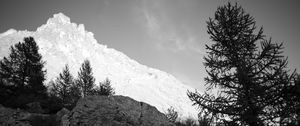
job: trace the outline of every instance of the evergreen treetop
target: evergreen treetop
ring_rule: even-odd
[[[96,87],[95,90],[94,94],[97,95],[101,95],[110,96],[115,94],[114,90],[111,86],[111,82],[107,77],[104,82],[100,82],[99,85],[99,87]]]
[[[82,97],[85,97],[89,95],[93,92],[93,89],[95,85],[95,78],[93,76],[92,70],[89,60],[85,60],[82,65],[79,72],[78,73],[78,77],[76,81],[77,84],[80,88]]]
[[[74,80],[73,77],[70,72],[69,69],[68,65],[66,65],[63,70],[62,73],[61,72],[57,78],[56,77],[55,83],[52,83],[52,89],[55,94],[58,95],[59,99],[60,97],[63,103],[67,103],[70,98],[70,89],[73,84],[74,84]]]

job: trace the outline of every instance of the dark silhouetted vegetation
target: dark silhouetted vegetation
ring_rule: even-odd
[[[76,85],[79,87],[81,94],[82,97],[85,97],[89,95],[93,94],[93,89],[95,86],[95,78],[93,77],[92,68],[91,68],[89,60],[85,60],[81,67],[79,72],[78,73],[78,78],[76,80]]]
[[[277,124],[284,125],[294,125],[299,124],[299,111],[294,112],[299,109],[299,98],[296,92],[292,93],[296,86],[297,81],[292,81],[295,76],[295,72],[289,72],[287,65],[287,59],[282,55],[283,49],[283,45],[272,42],[271,39],[266,39],[262,28],[257,29],[255,21],[253,17],[246,13],[241,6],[229,4],[219,7],[215,13],[215,17],[211,19],[207,22],[208,32],[213,43],[212,45],[205,45],[209,55],[205,57],[205,66],[209,76],[205,79],[208,91],[217,90],[217,94],[211,94],[205,93],[201,94],[197,92],[188,92],[188,95],[192,101],[202,109],[201,113],[208,113],[210,117],[213,117],[217,122],[221,121],[228,125],[245,125],[254,126],[273,125]],[[298,117],[298,121],[291,122],[295,117]]]
[[[112,82],[107,78],[104,80],[106,81],[100,82],[98,87],[94,88],[94,93],[92,94],[97,95],[102,95],[107,96],[114,95],[115,93],[113,88],[112,88],[110,83]]]
[[[44,100],[47,96],[47,89],[44,85],[45,76],[46,72],[43,68],[45,63],[42,59],[42,57],[38,50],[39,49],[35,41],[32,37],[24,38],[24,42],[20,42],[16,44],[10,48],[10,53],[8,57],[4,57],[0,62],[0,76],[1,104],[6,106],[24,108],[27,103],[34,102],[44,102]]]
[[[282,90],[282,97],[284,101],[284,105],[282,105],[280,109],[282,109],[279,114],[282,118],[280,124],[296,125],[300,125],[300,75],[298,74],[296,75],[295,75],[292,81],[293,83],[289,86],[288,86],[283,89]]]
[[[165,114],[168,120],[173,123],[177,126],[212,126],[212,123],[211,118],[207,118],[207,116],[206,115],[200,116],[199,115],[198,123],[197,125],[197,121],[191,118],[188,118],[184,120],[177,120],[178,116],[178,112],[171,106],[171,107],[167,109],[167,113],[166,111]]]
[[[187,119],[183,121],[179,121],[175,122],[175,125],[178,126],[198,126],[196,122],[196,120],[189,118],[187,118]],[[199,126],[201,126],[200,124]]]
[[[80,95],[79,88],[77,88],[74,82],[74,79],[69,70],[69,69],[68,65],[66,65],[62,72],[63,73],[60,73],[55,82],[50,82],[50,87],[51,85],[50,91],[50,95],[53,97],[57,97],[59,100],[56,102],[60,102],[61,105],[66,108],[73,108],[80,97]]]
[[[213,124],[213,120],[211,119],[214,119],[208,116],[210,115],[206,114],[202,114],[204,115],[198,115],[198,120],[199,126],[211,126]],[[218,123],[215,124],[218,125]]]
[[[175,123],[178,116],[178,112],[176,111],[175,110],[172,106],[169,108],[168,108],[166,113],[165,114],[169,121],[174,123],[174,121]]]
[[[56,99],[57,105],[52,107],[55,108],[68,108],[70,111],[74,107],[79,99],[85,97],[89,95],[102,95],[106,96],[113,95],[115,94],[114,90],[111,86],[110,84],[110,80],[107,78],[104,82],[100,82],[98,87],[95,84],[95,79],[92,74],[92,69],[88,60],[85,60],[80,69],[80,71],[78,74],[78,78],[74,79],[69,70],[69,69],[68,65],[66,65],[62,72],[63,73],[60,73],[55,82],[51,81],[50,84],[50,93],[49,93],[52,99]]]
[[[64,108],[62,107],[67,108],[70,110],[74,107],[79,99],[85,97],[89,95],[102,95],[106,96],[113,95],[115,94],[114,90],[111,86],[110,84],[110,80],[107,78],[104,82],[100,82],[98,87],[95,84],[95,79],[92,74],[92,69],[88,60],[85,60],[80,69],[80,71],[78,74],[78,78],[74,79],[70,72],[68,65],[67,64],[60,75],[56,78],[55,82],[51,81],[50,84],[50,93],[49,93],[52,99],[56,99],[58,103],[58,105],[53,107]]]

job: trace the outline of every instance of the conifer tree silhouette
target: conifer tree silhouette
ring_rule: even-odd
[[[11,47],[10,50],[11,51],[8,57],[4,57],[0,62],[0,74],[1,84],[5,89],[6,94],[8,93],[10,97],[6,100],[10,100],[11,104],[15,104],[15,102],[19,102],[21,104],[22,101],[15,100],[10,98],[15,98],[24,95],[32,95],[31,98],[36,97],[47,97],[47,89],[43,83],[45,79],[46,70],[44,70],[44,66],[45,62],[42,59],[42,55],[38,52],[39,48],[35,41],[33,37],[24,37],[24,42],[20,42]],[[27,98],[28,99],[20,98],[26,102],[32,102],[33,99]]]
[[[93,93],[93,89],[95,86],[95,78],[93,76],[92,70],[89,60],[85,60],[81,67],[79,72],[78,73],[78,77],[76,81],[77,86],[80,87],[81,95],[83,97],[85,97],[92,94]]]
[[[245,12],[243,8],[235,4],[227,3],[229,4],[219,7],[215,13],[215,17],[207,22],[208,32],[213,43],[212,45],[206,45],[206,49],[208,50],[208,56],[204,57],[205,62],[204,63],[208,75],[205,79],[208,91],[217,89],[219,93],[213,94],[209,94],[206,92],[202,94],[195,92],[188,92],[189,98],[197,105],[201,108],[203,113],[208,113],[213,117],[224,121],[231,125],[238,125],[261,126],[267,123],[279,123],[275,121],[281,120],[280,114],[284,105],[282,98],[283,89],[291,84],[291,79],[296,73],[288,74],[287,63],[287,59],[282,55],[283,45],[271,42],[271,39],[266,39],[262,28],[257,29],[254,18]]]

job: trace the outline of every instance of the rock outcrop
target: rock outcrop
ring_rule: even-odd
[[[18,109],[18,110],[7,108],[3,107],[5,106],[0,105],[0,125],[3,126],[31,126],[30,122],[22,119],[26,118],[30,115],[30,113],[22,111]]]
[[[56,118],[57,126],[62,126],[63,124],[62,123],[63,117],[69,113],[71,112],[67,109],[65,108],[62,109],[56,113]]]
[[[76,106],[71,112],[65,108],[61,110],[55,114],[51,115],[48,114],[30,113],[24,110],[7,108],[0,105],[0,125],[7,126],[66,126],[173,126],[174,124],[170,122],[165,115],[161,113],[154,107],[146,103],[136,101],[131,98],[124,96],[89,96],[79,100]]]
[[[14,109],[3,107],[1,104],[0,107],[0,126],[61,126],[61,118],[68,113],[69,113],[69,111],[65,109],[63,109],[56,114],[54,115],[44,114],[34,113],[30,113],[26,111],[18,109]]]
[[[161,113],[154,107],[143,102],[139,102],[132,99],[128,97],[122,96],[89,96],[79,100],[75,108],[68,114],[63,117],[62,122],[63,126],[81,126],[85,125],[92,126],[147,126],[169,126],[174,125],[170,122],[169,122],[165,115]]]

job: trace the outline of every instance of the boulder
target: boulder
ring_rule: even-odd
[[[56,120],[57,124],[55,125],[59,126],[62,126],[63,125],[62,122],[62,118],[69,113],[71,112],[67,109],[65,108],[64,108],[62,109],[61,110],[57,112],[55,116],[56,116]]]
[[[89,96],[79,100],[76,106],[69,114],[65,115],[62,119],[62,126],[82,126],[86,125],[91,126],[147,126],[171,126],[175,125],[171,123],[164,114],[160,113],[156,108],[148,104],[141,102],[136,101],[131,98],[123,96]]]

